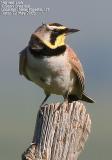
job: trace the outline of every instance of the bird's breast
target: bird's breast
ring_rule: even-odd
[[[37,84],[45,90],[45,91],[56,94],[65,94],[65,92],[69,90],[73,85],[74,81],[74,78],[71,71],[71,66],[67,59],[66,51],[64,54],[57,56],[48,57],[40,58],[35,57],[30,54],[28,54],[28,62],[27,73],[31,80]]]

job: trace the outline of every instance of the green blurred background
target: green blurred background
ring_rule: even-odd
[[[29,4],[33,7],[37,8],[40,7],[46,7],[51,8],[49,12],[35,16],[6,16],[0,15],[0,160],[19,160],[23,151],[28,147],[32,139],[35,121],[38,108],[44,97],[42,89],[28,81],[19,75],[18,70],[19,53],[28,43],[31,33],[42,23],[56,22],[61,23],[69,27],[75,27],[80,29],[81,31],[75,34],[69,36],[68,41],[69,45],[75,49],[82,62],[85,71],[86,79],[86,89],[88,94],[95,99],[96,103],[94,104],[87,104],[86,107],[91,116],[92,122],[92,131],[84,151],[80,156],[80,160],[104,160],[111,159],[112,145],[112,108],[111,103],[112,97],[111,93],[112,89],[112,16],[112,0],[102,1],[80,0],[62,1],[58,0],[54,1],[50,0],[45,1],[41,0],[36,1],[24,0],[24,3]],[[62,101],[63,99],[58,96],[51,96],[47,102],[53,102]]]

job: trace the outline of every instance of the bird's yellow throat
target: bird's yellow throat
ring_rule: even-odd
[[[55,43],[53,45],[50,41],[44,40],[43,39],[44,44],[46,44],[49,48],[53,49],[57,49],[56,48],[61,46],[64,45],[65,45],[65,34],[61,34],[63,35],[59,35],[56,39]]]

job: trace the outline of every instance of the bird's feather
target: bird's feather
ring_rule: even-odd
[[[27,74],[26,72],[27,58],[27,48],[26,48],[20,52],[19,66],[19,71],[20,75],[24,75],[29,81],[30,79]]]
[[[68,57],[69,61],[72,66],[72,70],[77,78],[77,81],[76,81],[78,88],[79,96],[81,92],[82,93],[84,90],[84,84],[85,78],[83,68],[81,63],[75,52],[70,48],[68,46],[67,50],[68,48],[68,52],[66,53],[68,53]]]

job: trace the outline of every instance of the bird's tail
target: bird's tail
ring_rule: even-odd
[[[79,100],[84,101],[90,103],[94,103],[94,100],[89,97],[84,93],[83,93],[81,97],[82,98],[79,98],[75,95],[68,95],[68,100],[71,104],[72,101],[78,101]]]
[[[83,92],[81,99],[80,100],[90,103],[95,103],[94,100],[89,97],[84,93]]]

